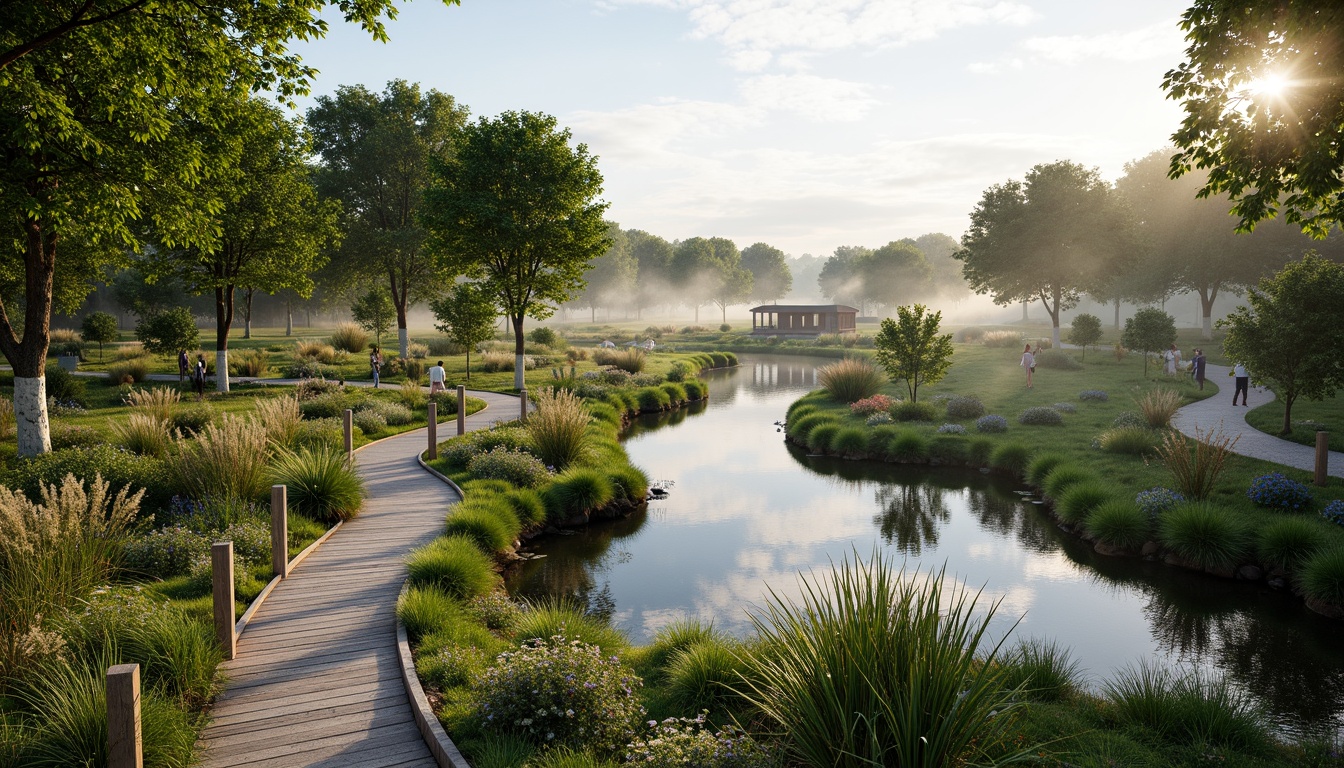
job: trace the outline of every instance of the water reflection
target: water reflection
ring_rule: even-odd
[[[739,636],[751,631],[745,608],[763,602],[770,589],[785,597],[796,597],[798,572],[823,571],[852,552],[868,553],[878,546],[907,559],[907,571],[942,567],[1001,606],[992,630],[1002,634],[1021,617],[1016,634],[1057,640],[1098,680],[1142,659],[1223,672],[1262,703],[1286,732],[1339,727],[1344,720],[1344,633],[1339,624],[1309,614],[1298,601],[1235,582],[1176,572],[1157,563],[1097,556],[1087,544],[1061,534],[1051,522],[1017,497],[1011,480],[963,470],[940,470],[818,458],[783,443],[774,425],[792,400],[815,386],[815,363],[803,358],[753,358],[737,369],[710,374],[710,404],[639,420],[625,441],[633,460],[655,477],[674,481],[669,499],[651,504],[647,513],[539,544],[545,559],[524,564],[509,580],[510,589],[519,594],[564,596],[608,615],[638,643],[675,618],[697,616]]]

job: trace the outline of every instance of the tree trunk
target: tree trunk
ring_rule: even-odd
[[[227,352],[228,338],[234,314],[234,286],[230,284],[215,289],[217,321],[216,354],[216,369],[217,391],[224,393],[230,392],[229,373],[227,363]]]
[[[466,381],[470,382],[470,352],[471,348],[470,345],[467,345],[466,350]]]
[[[1060,329],[1060,321],[1062,298],[1062,290],[1057,286],[1054,287],[1052,296],[1053,304],[1043,302],[1052,322],[1052,348],[1059,349],[1061,344]]]
[[[292,335],[293,331],[293,317],[292,300],[286,299],[286,323],[285,336],[287,337]]]
[[[1285,390],[1283,397],[1284,403],[1284,417],[1283,426],[1280,434],[1287,435],[1291,433],[1292,429],[1291,411],[1296,397],[1296,393]]]
[[[407,319],[409,288],[403,283],[400,294],[397,289],[397,280],[395,276],[390,276],[390,288],[396,314],[400,357],[404,360],[409,357],[408,345],[409,341]]]
[[[591,311],[590,316],[590,322],[595,323],[595,304],[589,307]]]
[[[251,339],[251,334],[252,306],[252,302],[255,290],[254,288],[249,288],[244,290],[244,339]]]
[[[1113,325],[1114,329],[1120,329],[1120,317],[1121,299],[1117,296],[1114,301],[1114,318]]]
[[[1022,305],[1022,322],[1025,323],[1028,321],[1028,303],[1025,301],[1023,301],[1021,307]]]
[[[13,368],[17,450],[19,456],[31,457],[51,450],[45,383],[45,363],[49,342],[50,317],[56,248],[60,236],[53,232],[47,233],[41,221],[26,217],[22,223],[26,236],[24,259],[24,317],[22,338],[16,338],[6,307],[0,302],[0,350]]]
[[[1218,290],[1217,286],[1210,289],[1200,288],[1198,292],[1201,300],[1202,320],[1202,339],[1208,341],[1213,340],[1211,318],[1212,308],[1217,296]]]
[[[525,342],[523,333],[524,315],[518,314],[510,317],[515,335],[515,365],[514,388],[519,391],[523,390],[525,386],[524,372]]]

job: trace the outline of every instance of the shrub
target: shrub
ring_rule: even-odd
[[[492,554],[506,551],[512,548],[521,530],[521,525],[509,503],[498,496],[486,497],[475,495],[471,499],[457,504],[450,508],[445,527],[445,534],[469,539],[483,551]]]
[[[815,451],[829,451],[832,441],[842,428],[838,422],[827,422],[816,427],[810,431],[807,440],[808,447]]]
[[[1006,418],[1000,415],[990,414],[981,417],[976,420],[975,425],[978,432],[985,433],[1002,433],[1007,431],[1008,425]]]
[[[991,455],[989,462],[994,468],[1009,472],[1014,475],[1019,475],[1026,470],[1031,454],[1031,450],[1028,446],[1018,443],[1006,443],[997,447]]]
[[[1262,562],[1269,566],[1289,570],[1296,570],[1310,557],[1325,547],[1329,540],[1326,535],[1329,531],[1313,520],[1301,517],[1285,517],[1273,520],[1261,527],[1257,533],[1256,549]]]
[[[741,673],[745,665],[728,642],[714,638],[696,643],[673,653],[665,669],[666,689],[670,702],[682,711],[719,710],[735,697],[730,687],[741,683]]]
[[[361,410],[354,413],[352,417],[352,424],[357,427],[366,435],[375,435],[385,430],[388,425],[385,419],[378,413],[368,410]]]
[[[842,427],[831,439],[829,449],[836,453],[843,454],[856,454],[865,452],[868,435],[868,431],[861,427]]]
[[[1023,346],[1023,338],[1020,332],[1014,331],[991,331],[983,334],[982,339],[985,346],[991,348],[1010,348]]]
[[[1246,493],[1247,497],[1257,505],[1280,510],[1298,511],[1311,504],[1312,496],[1310,489],[1304,484],[1291,480],[1281,473],[1273,472],[1255,478]]]
[[[1340,525],[1344,525],[1344,500],[1337,499],[1328,503],[1322,512],[1322,517],[1328,521]]]
[[[628,648],[628,641],[622,633],[611,627],[605,618],[588,614],[580,606],[561,600],[543,600],[526,603],[515,624],[514,639],[519,642],[534,640],[538,641],[562,635],[572,641],[578,641],[600,647],[605,654],[613,654]]]
[[[1196,426],[1193,451],[1187,447],[1186,438],[1174,432],[1168,432],[1163,436],[1161,445],[1156,450],[1157,456],[1172,475],[1177,489],[1187,498],[1195,500],[1206,499],[1211,492],[1240,436],[1229,436],[1217,429],[1208,433],[1202,433]]]
[[[101,433],[89,426],[64,423],[53,423],[50,428],[50,436],[52,451],[64,451],[75,448],[86,448],[106,444],[106,439]]]
[[[869,427],[884,425],[894,423],[890,414],[886,412],[875,413],[867,417],[864,424]]]
[[[324,381],[329,377],[336,377],[337,371],[310,358],[299,358],[293,363],[286,367],[284,374],[287,378]]]
[[[1064,422],[1062,415],[1052,408],[1042,406],[1026,408],[1019,415],[1018,420],[1020,424],[1028,425],[1061,426]]]
[[[1139,403],[1140,409],[1145,420],[1149,426],[1159,429],[1169,427],[1171,419],[1180,404],[1180,396],[1177,391],[1166,388],[1161,388],[1148,392]]]
[[[966,428],[960,424],[946,423],[937,428],[937,434],[941,434],[962,435],[966,433]]]
[[[336,326],[329,339],[330,347],[350,353],[358,353],[364,350],[370,339],[369,334],[358,324],[351,322],[342,322]]]
[[[172,494],[170,481],[165,475],[163,462],[149,457],[142,457],[104,443],[100,443],[75,450],[54,450],[26,460],[16,466],[6,485],[21,491],[30,499],[40,499],[43,487],[63,484],[66,475],[73,475],[76,479],[88,482],[100,475],[109,485],[109,492],[114,493],[125,489],[132,494],[140,490],[146,491],[143,506],[151,508],[165,504]]]
[[[473,478],[492,479],[501,479],[523,488],[537,488],[550,479],[550,472],[542,461],[531,454],[522,450],[499,446],[471,458],[467,463],[467,471]]]
[[[426,405],[428,397],[424,389],[418,382],[412,381],[404,381],[401,385],[397,393],[398,398],[404,407],[413,410],[421,408]]]
[[[1072,485],[1093,479],[1092,473],[1080,467],[1071,464],[1061,463],[1049,471],[1041,485],[1047,496],[1057,499]]]
[[[269,372],[269,356],[264,350],[256,349],[245,349],[231,352],[228,356],[228,363],[230,371],[233,375],[248,377],[263,377]]]
[[[899,432],[892,438],[887,451],[888,456],[900,461],[918,462],[927,461],[929,457],[929,440],[917,432],[905,430]]]
[[[139,383],[145,381],[149,374],[149,364],[147,358],[136,358],[124,361],[111,363],[107,366],[106,373],[108,380],[117,383]]]
[[[1151,430],[1145,427],[1117,427],[1104,431],[1097,436],[1097,445],[1101,450],[1111,453],[1131,455],[1142,455],[1155,449],[1158,439],[1157,435]]]
[[[664,410],[671,406],[671,401],[666,392],[656,387],[645,387],[638,390],[636,394],[638,401],[639,410],[645,412],[651,412]]]
[[[1108,401],[1108,395],[1105,391],[1099,390],[1085,390],[1079,393],[1079,400],[1086,402],[1104,402]]]
[[[417,642],[424,636],[432,633],[452,620],[460,618],[460,612],[454,600],[445,593],[434,587],[410,587],[399,597],[396,608],[397,617],[406,628],[408,634],[412,641]]]
[[[113,421],[110,430],[116,442],[136,454],[160,458],[167,454],[173,442],[167,422],[150,413],[130,413],[125,419]]]
[[[688,398],[686,388],[679,383],[667,382],[660,385],[660,388],[666,393],[673,404],[680,404],[686,402]]]
[[[441,454],[452,466],[465,467],[469,460],[478,454],[502,447],[517,450],[527,450],[530,446],[530,437],[524,428],[514,426],[497,426],[490,429],[470,432],[463,436],[450,439],[443,444]]]
[[[1073,371],[1082,370],[1084,365],[1063,350],[1051,349],[1043,349],[1034,356],[1037,365],[1044,368]]]
[[[1034,456],[1026,469],[1025,478],[1032,486],[1043,487],[1048,474],[1056,467],[1068,459],[1067,455],[1053,452],[1046,452]]]
[[[1070,658],[1070,652],[1053,641],[1025,640],[1020,642],[1005,655],[1003,663],[1004,672],[1003,687],[1009,690],[1020,690],[1029,700],[1043,702],[1058,702],[1071,698],[1080,688],[1080,664]]]
[[[146,577],[164,579],[188,574],[200,563],[209,557],[212,537],[181,526],[172,526],[151,530],[127,541],[122,551],[123,567],[129,571]]]
[[[1131,411],[1122,411],[1113,420],[1111,425],[1115,428],[1133,428],[1148,429],[1147,421],[1138,413]]]
[[[878,369],[865,359],[857,358],[847,358],[821,368],[817,372],[820,383],[835,400],[847,403],[852,403],[877,394],[885,383],[885,379]]]
[[[1226,510],[1206,503],[1188,503],[1176,506],[1159,519],[1159,537],[1163,545],[1184,559],[1205,569],[1225,569],[1236,565],[1248,550],[1251,541],[1250,532],[1242,519]]]
[[[1302,567],[1300,582],[1307,597],[1337,606],[1344,605],[1344,548],[1336,547],[1321,550],[1307,558]]]
[[[1114,488],[1108,483],[1098,480],[1081,480],[1070,485],[1056,496],[1054,506],[1056,514],[1066,522],[1076,525],[1086,522],[1093,511],[1100,506],[1113,499]],[[1047,479],[1047,484],[1056,476],[1056,472],[1067,472],[1070,468],[1064,467],[1052,472]]]
[[[541,493],[546,505],[548,520],[559,521],[577,515],[586,514],[607,505],[613,500],[615,493],[611,480],[599,470],[579,467],[573,467],[555,477],[554,482]]]
[[[968,442],[967,449],[967,461],[973,466],[984,466],[988,463],[994,448],[994,442],[986,438],[973,438]]]
[[[699,768],[768,768],[778,764],[778,760],[744,732],[728,725],[713,733],[704,726],[704,713],[693,719],[681,718],[668,718],[657,724],[650,723],[650,733],[631,742],[625,750],[626,762],[654,768],[678,768],[682,766],[695,766]]]
[[[880,457],[888,456],[892,440],[902,431],[898,428],[890,425],[879,425],[868,430],[865,449],[867,453]]]
[[[851,413],[862,416],[866,416],[889,411],[896,401],[884,394],[877,394],[854,402],[850,404]]]
[[[408,580],[412,586],[432,586],[457,599],[467,599],[488,593],[494,586],[497,580],[490,557],[480,550],[470,539],[454,536],[444,536],[413,552],[407,558]]]
[[[903,401],[895,404],[891,410],[891,415],[896,421],[905,422],[933,422],[937,417],[936,407],[928,403]]]
[[[943,573],[934,572],[924,579],[906,578],[904,572],[894,572],[880,554],[867,564],[845,561],[815,582],[804,579],[799,604],[772,595],[764,608],[752,614],[753,626],[770,652],[752,655],[743,694],[801,762],[812,765],[949,765],[961,760],[976,762],[983,754],[980,748],[998,743],[1012,719],[1011,691],[1004,691],[997,646],[985,647],[987,629],[995,610],[978,611],[976,598],[946,582]]]
[[[1261,748],[1268,740],[1264,726],[1249,698],[1234,689],[1222,679],[1212,679],[1195,674],[1178,678],[1168,670],[1145,664],[1135,669],[1124,670],[1111,681],[1104,684],[1103,689],[1118,720],[1124,724],[1142,726],[1177,744],[1210,744],[1250,750]]]
[[[1151,519],[1142,509],[1131,503],[1116,499],[1112,499],[1097,505],[1086,517],[1085,528],[1089,535],[1099,541],[1111,546],[1135,552],[1150,539],[1152,529]]]
[[[518,604],[504,594],[494,592],[470,600],[467,607],[472,616],[489,629],[497,631],[509,631],[516,626],[521,616],[521,610]]]
[[[327,418],[301,421],[295,438],[293,447],[300,448],[305,447],[317,449],[318,448],[343,449],[344,441],[344,427],[342,418],[331,417]],[[352,427],[352,439],[358,439],[362,433],[357,427]]]
[[[412,423],[416,417],[409,406],[376,398],[372,398],[362,403],[358,406],[359,411],[375,413],[382,418],[388,426],[402,426]]]
[[[801,442],[806,442],[809,438],[811,431],[817,427],[826,424],[838,424],[837,420],[833,415],[826,413],[812,413],[796,419],[790,419],[787,423],[786,428],[790,436]]]
[[[179,407],[174,413],[171,420],[172,428],[181,431],[184,435],[193,436],[197,434],[214,420],[215,414],[214,410],[207,403],[196,403]]]
[[[325,392],[300,402],[299,407],[304,419],[342,418],[345,410],[350,408],[352,404],[351,398],[343,391],[339,389],[333,391]]]
[[[708,387],[702,382],[690,380],[681,383],[689,400],[700,400],[708,395]]]
[[[1072,414],[1077,412],[1077,407],[1073,404],[1069,402],[1057,402],[1050,407],[1062,414]]]
[[[525,426],[530,438],[533,453],[545,464],[560,470],[580,461],[590,452],[589,438],[587,428],[593,419],[581,400],[571,392],[563,390],[548,390],[543,388],[535,395],[536,411],[529,416]]]
[[[123,398],[124,403],[139,412],[150,415],[162,422],[167,422],[172,419],[175,408],[180,401],[180,394],[177,390],[166,387],[155,387],[147,389],[131,389]]]
[[[560,337],[553,329],[539,326],[530,331],[527,335],[528,340],[534,343],[551,347],[555,347],[560,341]]]
[[[199,499],[216,496],[246,500],[261,499],[269,490],[267,471],[267,438],[265,430],[254,422],[226,414],[219,425],[211,424],[200,431],[195,440],[181,442],[177,451],[169,455],[166,465],[175,485],[192,498]],[[292,488],[290,498],[294,498]]]
[[[1135,496],[1135,503],[1148,519],[1154,520],[1186,500],[1181,494],[1163,487],[1155,487],[1141,492]]]
[[[285,484],[288,488],[288,502],[291,508],[313,519],[327,523],[350,519],[359,512],[366,494],[363,481],[344,451],[325,447],[313,448],[304,447],[294,451],[281,450],[271,462],[270,479],[272,484]]]
[[[985,333],[984,329],[973,326],[969,326],[959,330],[954,333],[954,341],[960,343],[975,343],[983,340]]]
[[[957,396],[949,399],[946,405],[947,417],[952,420],[961,421],[980,418],[986,412],[984,404],[977,398],[972,396]]]
[[[586,748],[613,754],[630,740],[635,722],[644,714],[637,693],[643,682],[615,657],[605,657],[599,647],[559,636],[529,641],[519,650],[500,654],[481,680],[480,715],[484,731],[518,734],[538,746]]]

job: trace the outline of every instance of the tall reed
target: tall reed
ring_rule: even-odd
[[[175,408],[180,401],[181,397],[178,390],[166,387],[132,388],[124,397],[125,404],[137,410],[151,415],[162,422],[167,422],[172,419]]]
[[[170,450],[173,440],[169,422],[151,413],[131,413],[124,420],[114,421],[111,426],[111,431],[115,441],[137,455],[162,457]]]
[[[976,607],[980,597],[949,583],[943,572],[932,572],[920,580],[895,571],[879,553],[868,563],[844,561],[828,575],[802,580],[800,604],[771,592],[765,607],[751,615],[763,649],[749,658],[741,693],[782,736],[793,758],[805,764],[850,767],[879,765],[940,766],[970,763],[1007,747],[1004,739],[1017,691],[1004,689],[1002,667],[997,662],[1004,641],[992,642],[986,633],[998,602],[982,612]]]
[[[1164,387],[1148,392],[1138,403],[1144,418],[1151,427],[1159,429],[1168,427],[1172,417],[1180,404],[1180,394],[1175,390]]]
[[[352,353],[358,353],[364,350],[370,339],[369,335],[361,326],[352,322],[342,322],[335,327],[329,340],[330,345],[336,349]]]
[[[885,378],[871,362],[861,358],[847,358],[818,369],[819,381],[835,400],[850,403],[878,394],[885,382]]]
[[[1174,432],[1166,433],[1156,451],[1157,456],[1172,475],[1176,489],[1189,500],[1202,500],[1208,498],[1240,436],[1226,434],[1219,427],[1203,433],[1196,426],[1193,449],[1189,447],[1184,436]]]
[[[560,471],[575,463],[580,462],[589,451],[588,426],[592,419],[580,397],[567,390],[550,390],[543,388],[537,392],[534,400],[538,409],[527,417],[526,428],[532,440],[532,452],[549,465]]]
[[[266,438],[272,445],[282,448],[293,448],[296,443],[302,426],[302,415],[297,395],[287,395],[270,399],[258,399],[254,405],[253,416],[265,432]]]
[[[173,481],[192,498],[199,500],[215,497],[244,500],[259,500],[266,492],[269,486],[266,463],[269,455],[267,433],[262,424],[227,413],[219,422],[206,425],[193,440],[180,442],[178,450],[169,454],[166,464]]]

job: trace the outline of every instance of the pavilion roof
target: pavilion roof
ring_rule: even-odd
[[[851,312],[858,313],[858,309],[850,306],[837,304],[821,305],[793,305],[771,304],[756,307],[749,310],[754,313],[760,312],[793,313],[830,313]]]

